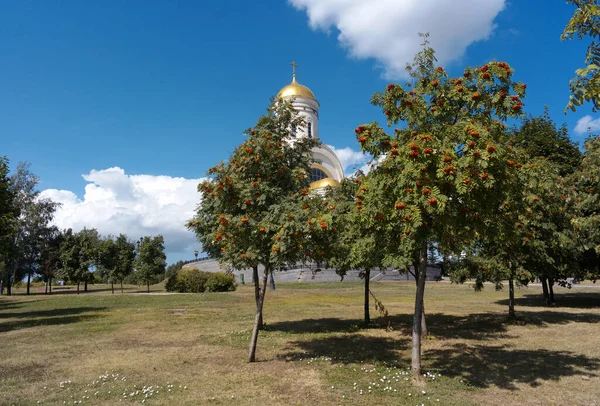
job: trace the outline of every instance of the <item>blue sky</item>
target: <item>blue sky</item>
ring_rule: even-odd
[[[568,98],[568,81],[583,63],[587,41],[560,42],[559,37],[574,8],[560,1],[442,0],[381,0],[359,1],[303,0],[254,2],[227,0],[216,2],[180,1],[49,1],[3,2],[0,25],[0,154],[8,156],[13,166],[19,161],[29,161],[48,195],[64,203],[59,225],[81,227],[87,221],[107,233],[162,232],[166,236],[172,259],[186,257],[195,244],[174,215],[172,228],[164,225],[166,214],[152,215],[152,207],[170,206],[168,213],[189,211],[197,199],[192,187],[211,165],[225,158],[242,139],[241,132],[258,120],[274,94],[290,81],[290,60],[298,63],[298,80],[312,89],[321,105],[319,126],[322,141],[339,149],[359,150],[352,130],[359,124],[383,118],[369,103],[371,93],[383,90],[393,77],[402,82],[398,68],[413,56],[419,32],[431,31],[431,39],[450,75],[459,75],[466,65],[479,65],[494,59],[508,61],[515,69],[515,78],[528,84],[525,111],[538,116],[546,104],[556,123],[566,122],[574,140],[581,141],[586,135],[573,131],[581,118],[597,128],[600,124],[587,106],[565,116],[563,110]],[[349,154],[349,163],[357,161],[357,154]]]

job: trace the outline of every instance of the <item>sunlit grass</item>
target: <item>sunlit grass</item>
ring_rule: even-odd
[[[161,284],[152,287],[152,294],[143,293],[143,287],[127,286],[124,295],[117,290],[113,296],[107,286],[90,286],[89,293],[76,294],[71,290],[50,296],[41,295],[0,297],[0,404],[103,404],[127,403],[166,404],[302,405],[307,404],[383,405],[556,404],[592,404],[600,398],[600,351],[597,332],[600,319],[600,290],[557,290],[558,307],[543,308],[539,287],[517,290],[518,322],[507,322],[506,292],[474,292],[471,287],[428,282],[425,307],[431,336],[424,342],[423,360],[426,382],[416,387],[409,376],[411,314],[414,301],[414,285],[410,282],[372,282],[372,291],[388,310],[393,331],[386,331],[385,324],[372,307],[370,328],[362,326],[363,290],[362,283],[278,284],[276,291],[268,291],[265,306],[266,329],[259,336],[257,364],[245,363],[254,315],[254,293],[251,285],[240,286],[235,293],[166,294]]]

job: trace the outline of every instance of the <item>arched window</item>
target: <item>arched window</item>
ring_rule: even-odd
[[[311,168],[311,182],[314,182],[323,179],[328,178],[328,175],[322,170],[318,168]]]
[[[308,123],[308,138],[312,138],[312,123],[310,120]]]

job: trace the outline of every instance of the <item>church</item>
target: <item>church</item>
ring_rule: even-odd
[[[306,137],[320,140],[318,122],[319,104],[313,92],[307,87],[297,82],[295,69],[297,65],[292,61],[293,70],[291,83],[281,89],[277,94],[277,98],[286,99],[291,99],[293,107],[307,124],[304,128],[292,128],[292,136],[297,138]],[[323,196],[327,187],[338,187],[344,176],[344,169],[339,159],[333,150],[326,145],[322,144],[312,150],[314,161],[311,167],[311,177],[310,190]],[[273,278],[278,282],[340,282],[340,277],[334,269],[321,269],[321,264],[313,263],[307,263],[276,272]],[[410,274],[391,269],[381,270],[373,273],[370,280],[375,281],[389,280],[387,281],[412,280]],[[186,264],[183,268],[196,268],[210,272],[227,272],[219,264],[217,260],[206,258]],[[239,282],[252,281],[252,269],[243,269],[232,271]],[[349,270],[342,281],[351,282],[361,281],[360,270]],[[427,267],[427,280],[437,280],[440,276],[440,268]],[[258,271],[262,274],[262,265]],[[317,268],[320,272],[315,272]]]
[[[292,136],[297,138],[306,137],[320,140],[318,122],[320,105],[312,91],[307,87],[297,82],[295,69],[297,65],[292,61],[293,72],[292,75],[292,82],[280,90],[277,95],[277,98],[286,99],[292,99],[292,105],[299,115],[307,124],[304,128],[297,128],[292,129]],[[320,194],[324,193],[326,187],[330,186],[334,187],[338,186],[344,177],[344,169],[339,159],[333,150],[324,144],[312,149],[314,162],[311,166],[311,178],[310,189]]]

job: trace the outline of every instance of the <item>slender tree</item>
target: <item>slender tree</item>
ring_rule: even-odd
[[[480,67],[465,69],[463,77],[450,78],[442,67],[437,67],[434,52],[425,42],[424,50],[415,57],[414,64],[406,68],[413,81],[405,85],[389,84],[384,93],[376,93],[371,101],[381,107],[390,126],[403,122],[390,136],[376,123],[359,126],[356,130],[357,137],[363,151],[375,157],[375,165],[361,183],[356,197],[361,219],[365,227],[372,227],[386,246],[385,264],[400,268],[408,268],[415,257],[419,259],[416,271],[418,281],[413,322],[413,345],[411,370],[416,380],[421,378],[421,324],[427,264],[428,242],[435,241],[446,251],[458,252],[474,238],[474,233],[485,233],[487,223],[492,222],[502,181],[511,177],[511,151],[505,148],[499,135],[504,133],[502,121],[509,117],[519,117],[522,113],[525,85],[512,81],[512,69],[506,62],[491,62]]]
[[[258,280],[258,265],[263,266],[263,276],[257,294],[256,314],[249,351],[248,362],[255,362],[258,333],[261,326],[267,281],[271,273],[287,264],[305,261],[307,254],[313,254],[316,261],[325,257],[326,251],[314,249],[318,233],[327,233],[331,227],[331,216],[312,209],[323,204],[321,200],[311,198],[308,188],[310,165],[312,161],[311,148],[317,144],[313,139],[306,138],[292,139],[292,127],[304,125],[289,102],[278,100],[269,106],[268,111],[252,129],[246,131],[247,139],[243,144],[236,148],[227,162],[223,162],[208,171],[209,178],[198,186],[203,196],[195,217],[188,222],[188,227],[195,232],[205,251],[211,258],[217,258],[222,265],[229,268],[242,269],[252,268]]]
[[[46,283],[45,294],[52,294],[52,282],[61,266],[60,253],[60,246],[62,242],[62,233],[57,228],[53,228],[44,240],[41,253],[40,264],[38,272],[43,278]]]
[[[10,287],[11,283],[11,259],[14,246],[14,241],[18,230],[17,223],[20,213],[19,208],[15,201],[15,189],[12,184],[12,181],[9,175],[9,162],[7,158],[2,156],[0,159],[0,295],[6,287],[8,295],[11,293]]]
[[[80,246],[80,264],[79,277],[84,283],[84,291],[88,292],[88,282],[93,278],[92,269],[97,267],[99,263],[100,251],[101,245],[100,236],[97,230],[93,228],[89,229],[85,228],[78,232],[78,239]]]
[[[335,267],[338,274],[343,278],[350,269],[360,269],[359,275],[364,281],[363,321],[367,327],[370,323],[370,295],[372,295],[370,288],[371,271],[382,267],[384,251],[380,242],[379,236],[375,233],[373,228],[365,229],[360,219],[359,212],[355,203],[355,196],[359,190],[358,184],[363,175],[359,173],[353,180],[344,180],[339,188],[330,190],[325,201],[324,209],[331,211],[336,232],[329,235],[328,240],[322,244],[330,247],[327,258],[329,265]]]
[[[115,246],[117,254],[117,259],[115,269],[113,276],[114,279],[120,281],[121,293],[123,293],[123,281],[127,276],[131,275],[134,269],[135,253],[135,244],[127,239],[127,235],[121,234],[115,239]]]
[[[166,256],[164,252],[164,239],[161,234],[155,237],[145,236],[140,239],[137,245],[136,252],[136,257],[134,262],[136,278],[138,281],[146,284],[148,294],[150,291],[150,282],[154,283],[159,275],[163,275],[166,267]]]
[[[82,269],[81,258],[81,246],[78,234],[74,233],[72,229],[67,229],[62,232],[62,236],[60,246],[60,255],[61,267],[56,273],[56,277],[66,280],[77,282],[77,293],[79,293],[79,288],[81,280],[80,270]]]
[[[15,197],[15,204],[20,208],[20,215],[17,222],[18,230],[14,240],[13,260],[15,275],[12,276],[17,280],[27,275],[27,294],[29,294],[31,277],[35,274],[39,267],[44,240],[54,232],[54,228],[50,224],[58,204],[46,198],[40,198],[37,188],[39,178],[30,171],[30,164],[26,162],[20,162],[16,170],[11,176]]]

